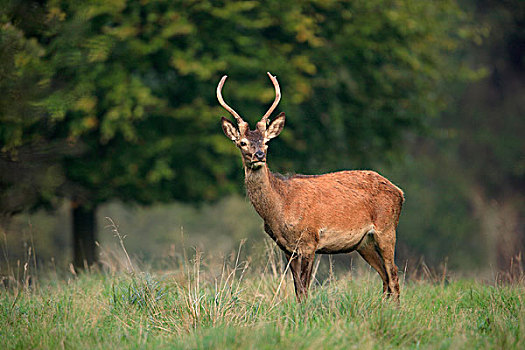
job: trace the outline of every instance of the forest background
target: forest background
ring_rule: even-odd
[[[448,268],[465,274],[505,271],[523,264],[520,253],[525,251],[525,154],[525,3],[521,1],[433,1],[401,0],[336,1],[324,0],[292,1],[87,1],[59,0],[25,1],[1,0],[0,29],[0,205],[3,258],[0,267],[2,275],[30,256],[41,268],[91,265],[100,259],[101,249],[115,242],[107,217],[118,223],[129,252],[136,258],[153,265],[158,257],[169,256],[183,242],[217,257],[235,248],[244,238],[247,253],[263,248],[266,237],[260,220],[244,196],[242,167],[237,149],[220,131],[220,117],[228,115],[216,102],[215,89],[222,74],[230,75],[223,92],[225,98],[252,126],[273,100],[274,92],[266,71],[278,76],[283,97],[277,111],[287,112],[285,132],[269,146],[269,166],[274,172],[311,174],[344,169],[375,169],[405,190],[406,200],[398,229],[397,262],[401,267],[424,263],[433,268],[447,263]]]

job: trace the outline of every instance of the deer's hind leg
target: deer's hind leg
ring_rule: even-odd
[[[383,260],[387,276],[388,284],[387,296],[392,295],[393,299],[397,301],[399,300],[400,290],[398,276],[398,269],[394,260],[396,235],[395,228],[392,228],[384,232],[379,233],[374,236],[378,253]]]
[[[358,253],[378,272],[383,281],[383,293],[387,298],[392,295],[395,301],[399,299],[399,286],[397,274],[398,269],[394,262],[395,233],[386,236],[379,233],[372,229],[367,235],[363,241],[357,249]],[[394,240],[387,239],[394,236]]]
[[[380,276],[383,282],[383,293],[388,296],[389,290],[388,276],[387,274],[383,259],[382,258],[377,251],[375,242],[371,242],[365,245],[357,250],[358,252],[368,264],[376,270]]]

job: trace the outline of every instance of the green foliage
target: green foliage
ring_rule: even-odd
[[[462,41],[457,35],[458,30],[467,36],[476,34],[475,28],[469,26],[467,18],[453,1],[435,2],[407,1],[400,2],[368,1],[352,2],[335,2],[326,8],[319,28],[324,44],[310,50],[316,71],[312,78],[312,93],[305,103],[306,108],[295,113],[306,116],[306,123],[292,124],[300,130],[300,137],[293,137],[308,145],[324,145],[316,148],[314,152],[306,146],[305,153],[298,152],[309,167],[325,169],[334,167],[347,168],[363,167],[388,158],[389,154],[398,150],[402,144],[401,139],[407,130],[420,130],[445,107],[450,98],[448,87],[452,82],[457,82],[474,73],[454,60],[453,53],[457,54]]]
[[[15,148],[27,143],[36,142],[40,139],[39,130],[34,127],[45,115],[35,107],[34,103],[45,96],[47,84],[51,73],[44,60],[45,48],[35,38],[27,37],[23,30],[12,23],[6,12],[2,11],[0,15],[0,97],[0,144],[2,153],[13,151]],[[28,13],[28,20],[33,20],[34,16]]]
[[[468,72],[450,57],[473,32],[465,15],[452,0],[439,2],[401,1],[312,1],[292,2],[131,1],[87,2],[49,0],[41,7],[37,29],[21,23],[20,2],[7,0],[11,10],[6,12],[3,33],[17,31],[24,58],[16,61],[38,72],[42,66],[46,74],[41,79],[46,94],[35,96],[32,88],[27,98],[45,117],[46,139],[67,141],[83,150],[81,155],[61,157],[66,180],[63,189],[87,203],[97,204],[112,199],[144,203],[175,199],[191,201],[217,199],[221,194],[240,190],[239,162],[229,141],[220,135],[219,116],[224,112],[217,105],[214,91],[220,76],[225,73],[231,76],[224,93],[230,103],[253,125],[273,98],[273,90],[264,73],[270,71],[279,77],[283,93],[282,109],[288,113],[288,125],[271,160],[277,169],[316,171],[336,167],[361,166],[398,146],[403,131],[420,127],[427,118],[441,110],[446,100],[445,85]],[[32,141],[24,138],[29,127],[41,124],[27,119],[14,132],[2,124],[4,150]]]

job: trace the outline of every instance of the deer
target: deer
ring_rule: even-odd
[[[280,101],[281,93],[277,77],[267,72],[275,90],[275,100],[252,131],[249,126],[236,111],[226,104],[222,96],[222,89],[228,75],[223,76],[217,87],[216,93],[219,104],[235,118],[237,125],[225,117],[220,120],[224,134],[240,149],[245,176],[245,186],[247,195],[257,213],[264,220],[264,230],[285,254],[293,278],[296,297],[299,303],[307,299],[316,254],[338,254],[356,251],[379,275],[383,282],[383,295],[385,299],[391,297],[398,302],[400,293],[398,278],[398,269],[394,261],[397,225],[404,200],[404,192],[387,179],[374,171],[364,170],[348,170],[316,175],[297,175],[284,176],[270,171],[266,162],[269,141],[277,137],[284,128],[285,116],[283,111],[270,122],[270,117]]]

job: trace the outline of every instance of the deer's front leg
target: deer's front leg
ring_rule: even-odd
[[[308,296],[308,288],[309,288],[315,255],[299,255],[286,253],[289,263],[290,268],[294,281],[295,290],[297,299],[300,303],[306,300]]]
[[[298,301],[302,302],[305,298],[306,300],[305,289],[302,282],[301,273],[301,264],[302,260],[301,256],[294,254],[296,253],[292,254],[285,252],[291,272],[293,277],[296,296]]]
[[[310,254],[312,255],[306,255],[302,257],[301,266],[301,276],[302,284],[304,288],[306,297],[308,294],[308,290],[310,286],[312,272],[315,259],[315,254]]]

